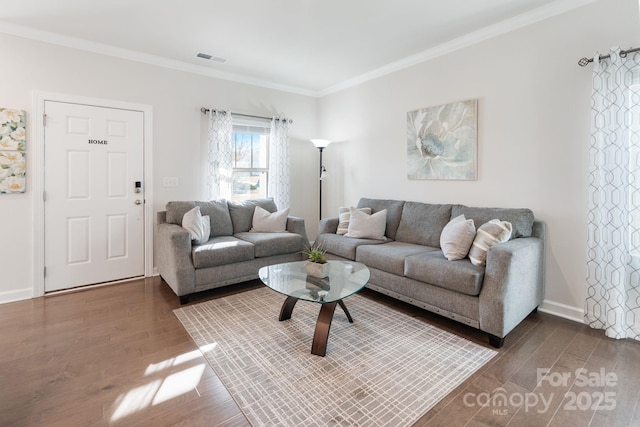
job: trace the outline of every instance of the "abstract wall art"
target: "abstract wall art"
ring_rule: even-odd
[[[407,113],[407,178],[415,180],[475,180],[477,176],[477,100],[473,99],[436,106],[424,108]]]

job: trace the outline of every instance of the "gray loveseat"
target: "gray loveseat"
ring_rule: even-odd
[[[315,244],[324,247],[330,259],[356,260],[368,266],[372,275],[367,287],[379,292],[466,324],[488,333],[491,345],[498,348],[503,345],[505,336],[533,311],[537,309],[544,297],[544,223],[535,220],[532,211],[525,209],[479,208],[447,204],[433,204],[405,201],[361,198],[357,208],[371,207],[373,214],[387,208],[386,232],[387,241],[344,237],[336,233],[339,218],[329,218],[321,220]],[[475,266],[468,258],[454,261],[447,260],[440,248],[440,234],[448,221],[462,214],[474,221],[476,228],[493,219],[511,222],[513,227],[512,237],[509,241],[492,246],[487,253],[486,267]]]
[[[185,304],[193,293],[259,278],[257,270],[266,265],[303,260],[302,250],[309,245],[303,218],[287,217],[287,231],[278,233],[251,232],[254,210],[257,205],[271,212],[278,211],[273,199],[260,199],[240,203],[226,200],[202,201],[173,201],[166,204],[166,211],[157,212],[156,258],[158,271],[162,278],[180,298],[181,303]],[[211,232],[209,241],[203,244],[193,244],[189,232],[181,226],[184,214],[196,206],[200,206],[201,215],[210,217]]]

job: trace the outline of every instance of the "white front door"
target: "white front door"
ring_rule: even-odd
[[[142,184],[144,173],[143,169],[144,121],[143,112],[60,102],[46,101],[44,135],[45,164],[44,179],[45,292],[144,276],[144,197]]]

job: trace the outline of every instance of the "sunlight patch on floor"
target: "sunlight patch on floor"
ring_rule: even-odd
[[[167,376],[162,383],[156,393],[151,404],[156,405],[194,390],[199,383],[205,368],[204,363],[187,369],[180,372]]]
[[[191,351],[157,363],[150,364],[145,370],[144,377],[152,377],[147,384],[136,387],[122,394],[117,398],[112,406],[113,410],[111,417],[112,422],[117,421],[153,406],[166,402],[181,395],[194,391],[197,393],[197,387],[207,365],[203,363],[175,372],[165,372],[169,369],[194,360],[202,356],[202,352],[209,351],[215,347],[215,343],[203,347],[198,350]]]
[[[202,356],[201,352],[199,350],[195,350],[190,352],[182,354],[173,358],[168,359],[161,362],[150,364],[145,371],[145,377],[161,371],[168,368],[184,363],[188,362]]]
[[[134,388],[119,396],[114,403],[115,409],[111,417],[111,422],[120,420],[150,406],[151,402],[162,382],[162,380],[155,380],[145,385]]]

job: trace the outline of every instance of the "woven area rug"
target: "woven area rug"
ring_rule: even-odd
[[[344,300],[355,322],[349,324],[340,307],[336,307],[325,358],[310,354],[312,338],[320,306],[314,303],[298,301],[290,320],[279,322],[278,315],[285,297],[265,287],[177,309],[175,313],[198,346],[251,424],[257,426],[410,426],[444,397],[493,357],[497,352],[442,330],[359,295]]]

